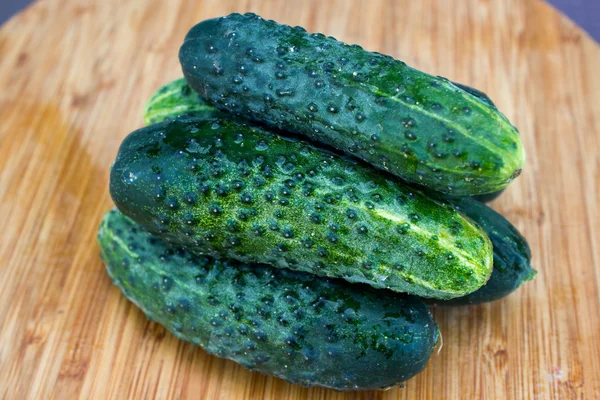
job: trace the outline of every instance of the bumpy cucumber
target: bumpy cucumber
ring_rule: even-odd
[[[365,285],[353,285],[337,279],[317,279],[309,274],[256,265],[252,266],[194,255],[182,249],[170,247],[163,241],[147,233],[125,216],[114,210],[105,215],[98,238],[109,275],[128,298],[144,311],[149,318],[163,325],[179,338],[201,346],[209,353],[234,360],[248,368],[308,386],[321,386],[342,390],[353,390],[385,388],[407,380],[424,368],[437,341],[439,330],[421,299],[386,291],[377,291]]]
[[[379,288],[444,299],[462,296],[479,288],[487,281],[492,269],[492,245],[483,231],[446,204],[432,199],[367,166],[313,147],[309,144],[230,120],[217,118],[203,120],[182,118],[146,127],[132,133],[123,142],[111,172],[110,188],[111,196],[120,210],[139,224],[173,244],[185,247],[192,252],[309,272],[320,276],[340,277],[352,282],[363,282]]]
[[[496,108],[482,92],[416,70],[391,57],[366,51],[356,45],[348,45],[321,34],[310,34],[300,27],[292,27],[265,20],[254,14],[232,14],[226,17],[201,22],[189,31],[179,53],[183,73],[191,87],[220,109],[279,128],[299,133],[353,155],[409,181],[446,193],[461,196],[489,193],[502,189],[519,174],[524,163],[525,154],[518,131]]]
[[[521,284],[534,278],[536,272],[530,264],[531,258],[530,248],[525,238],[509,221],[491,208],[480,202],[469,198],[451,199],[458,210],[481,226],[492,242],[494,257],[494,267],[490,278],[486,284],[476,291],[463,297],[453,299],[445,301],[435,301],[441,305],[455,305],[478,304],[493,301],[508,295],[518,288]]]
[[[202,118],[220,114],[214,107],[204,100],[194,91],[191,88],[183,78],[181,78],[168,83],[157,90],[150,98],[145,105],[144,110],[144,123],[151,124],[163,121],[168,118],[174,118],[180,116],[190,116]]]

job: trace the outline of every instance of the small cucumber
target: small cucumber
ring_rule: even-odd
[[[533,279],[537,273],[530,264],[531,258],[531,251],[526,239],[508,220],[488,206],[476,200],[465,198],[453,198],[449,200],[455,204],[456,209],[461,212],[482,227],[492,242],[494,257],[494,264],[491,276],[487,283],[476,291],[465,296],[445,301],[434,301],[441,305],[457,305],[478,304],[497,300],[510,294],[525,282]]]
[[[462,296],[479,288],[487,281],[492,269],[492,248],[488,238],[482,230],[443,202],[434,200],[386,175],[360,163],[316,148],[307,143],[224,118],[202,119],[180,118],[136,130],[124,140],[111,172],[110,187],[111,196],[121,211],[148,230],[192,252],[253,263],[261,263],[369,284],[379,288],[444,299]]]
[[[520,172],[525,160],[523,145],[517,130],[483,93],[463,85],[456,85],[444,78],[428,75],[388,56],[363,50],[360,46],[346,44],[321,34],[310,34],[300,27],[292,27],[265,20],[255,14],[231,15],[198,23],[189,31],[179,53],[183,73],[190,86],[219,109],[277,128],[300,134],[358,157],[407,181],[456,196],[467,196],[497,191],[507,186]]]
[[[209,353],[233,360],[248,368],[307,386],[321,386],[343,391],[386,388],[403,382],[423,370],[437,341],[438,329],[424,303],[418,298],[370,288],[335,279],[317,279],[309,274],[257,265],[248,265],[196,256],[182,249],[170,247],[163,241],[148,233],[114,209],[105,216],[98,235],[102,257],[113,281],[149,318],[163,325],[177,337],[203,347]]]
[[[144,110],[144,121],[147,125],[163,121],[168,118],[175,118],[179,116],[190,116],[202,118],[220,114],[214,107],[205,101],[194,91],[190,87],[184,79],[180,78],[169,83],[158,89],[150,98],[145,105]]]

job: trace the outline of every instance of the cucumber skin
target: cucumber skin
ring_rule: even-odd
[[[494,257],[494,265],[492,273],[487,283],[476,291],[463,297],[442,301],[432,301],[439,305],[468,305],[479,304],[494,301],[509,295],[525,282],[533,279],[537,272],[531,265],[531,250],[525,237],[508,220],[491,208],[476,200],[465,198],[453,198],[449,200],[455,204],[455,208],[481,226],[492,242]]]
[[[488,280],[492,266],[492,245],[483,231],[443,202],[432,200],[421,193],[356,162],[313,147],[309,144],[229,120],[219,118],[203,120],[183,118],[146,127],[132,133],[124,141],[111,171],[110,190],[113,200],[122,212],[151,232],[193,252],[251,263],[261,263],[364,283],[424,297],[447,298],[458,297],[474,291]]]
[[[232,14],[226,17],[202,21],[189,31],[179,53],[183,73],[190,86],[218,108],[248,119],[256,120],[273,127],[299,133],[358,157],[405,180],[456,196],[466,196],[495,192],[507,186],[520,172],[525,160],[525,154],[518,131],[481,92],[461,89],[444,78],[432,76],[408,67],[405,63],[380,54],[367,52],[357,45],[350,46],[320,34],[308,34],[303,28],[294,28],[265,20],[254,14]]]
[[[147,233],[125,216],[114,210],[105,215],[98,236],[102,257],[113,281],[148,317],[164,326],[177,337],[203,347],[208,353],[231,359],[249,368],[307,386],[320,386],[341,390],[360,390],[384,388],[399,384],[423,370],[437,341],[438,329],[424,303],[418,298],[386,291],[378,291],[364,285],[353,285],[341,280],[316,279],[309,274],[256,265],[251,266],[192,255],[184,250],[170,247],[163,241]]]

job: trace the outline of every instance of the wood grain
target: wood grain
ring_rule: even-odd
[[[546,4],[539,1],[444,1],[267,1],[49,0],[36,3],[0,28],[0,390],[0,397],[8,399],[84,398],[317,399],[600,399],[600,212],[600,48],[588,36]],[[418,68],[485,90],[522,132],[529,159],[524,173],[494,205],[522,230],[532,245],[538,278],[501,302],[477,307],[433,310],[444,336],[444,346],[421,375],[408,382],[406,388],[380,392],[343,394],[321,389],[307,389],[246,370],[232,362],[209,356],[200,349],[179,341],[162,328],[150,322],[113,287],[100,260],[95,237],[100,218],[112,205],[107,189],[109,166],[124,135],[142,125],[142,105],[157,86],[181,75],[176,52],[187,30],[199,20],[247,9],[291,25],[299,25],[400,58]]]

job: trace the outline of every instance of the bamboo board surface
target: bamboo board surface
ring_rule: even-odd
[[[267,1],[45,0],[35,4],[0,27],[0,377],[0,399],[90,398],[301,399],[600,399],[600,47],[576,26],[542,1],[458,1]],[[100,218],[112,205],[107,189],[109,166],[124,135],[142,125],[142,105],[158,86],[181,75],[176,52],[187,30],[199,20],[235,12],[253,11],[267,18],[321,32],[406,61],[410,65],[484,90],[521,130],[529,159],[523,174],[493,206],[514,222],[530,241],[539,277],[511,296],[493,304],[467,308],[437,309],[433,312],[443,334],[444,346],[431,360],[425,372],[408,382],[405,389],[348,394],[321,389],[309,389],[245,370],[233,362],[219,359],[175,338],[126,301],[105,273],[95,238]]]

